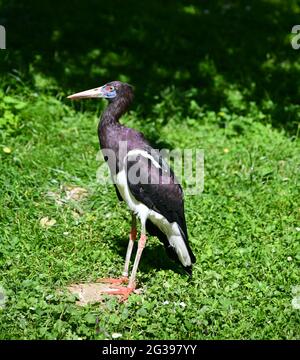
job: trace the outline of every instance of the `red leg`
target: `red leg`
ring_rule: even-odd
[[[135,227],[131,229],[130,234],[130,240],[131,240],[135,241],[137,236],[137,230]]]
[[[110,283],[108,284],[118,285],[127,284],[128,282],[128,274],[129,264],[133,247],[135,241],[137,236],[136,221],[135,215],[132,214],[132,220],[131,229],[129,237],[129,241],[127,250],[125,263],[124,270],[122,274],[122,277],[118,278],[108,278],[98,279],[97,282]]]
[[[136,285],[136,274],[141,256],[146,243],[146,235],[142,234],[138,244],[138,248],[133,268],[130,278],[129,284],[127,287],[115,285],[113,288],[105,290],[102,291],[103,294],[114,295],[120,295],[121,297],[120,301],[122,302],[126,301],[131,293],[135,291]]]

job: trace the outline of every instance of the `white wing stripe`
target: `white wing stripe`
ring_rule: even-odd
[[[127,158],[134,157],[134,159],[135,161],[138,155],[142,156],[145,158],[146,158],[150,159],[153,164],[156,168],[161,168],[160,164],[150,155],[147,151],[139,149],[136,149],[129,151],[124,159],[124,165]]]

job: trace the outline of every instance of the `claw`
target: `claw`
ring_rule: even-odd
[[[135,291],[135,287],[131,287],[117,286],[117,284],[114,288],[101,291],[101,293],[111,295],[118,295],[120,296],[120,300],[118,301],[122,302],[126,301],[131,293]]]

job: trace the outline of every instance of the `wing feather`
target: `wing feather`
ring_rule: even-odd
[[[192,262],[196,261],[188,243],[188,238],[187,229],[184,211],[184,197],[182,189],[180,185],[177,181],[172,170],[163,159],[161,155],[149,147],[151,151],[149,149],[138,151],[138,149],[128,153],[126,160],[126,169],[128,186],[132,194],[136,199],[144,204],[149,208],[164,216],[170,223],[176,222],[180,229],[191,258]]]

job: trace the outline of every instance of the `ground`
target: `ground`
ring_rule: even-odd
[[[1,76],[0,109],[0,339],[103,339],[107,338],[140,339],[299,339],[300,299],[299,150],[299,68],[296,55],[286,40],[291,27],[288,19],[294,19],[300,10],[293,2],[291,10],[275,1],[255,2],[252,8],[229,6],[223,10],[236,20],[234,30],[243,30],[247,20],[252,30],[258,22],[263,35],[256,44],[257,33],[246,33],[249,48],[243,47],[226,29],[227,19],[220,4],[218,9],[184,5],[165,29],[164,37],[152,36],[157,40],[142,60],[137,55],[137,66],[132,58],[139,53],[130,41],[145,41],[151,34],[151,25],[146,18],[132,16],[132,32],[128,35],[113,33],[112,38],[129,49],[127,55],[119,58],[107,49],[110,38],[86,40],[89,48],[83,55],[84,42],[78,42],[78,53],[63,41],[69,40],[70,23],[59,33],[60,26],[52,20],[57,29],[51,35],[59,46],[55,53],[49,48],[37,56],[32,49],[10,52],[2,65],[6,72]],[[185,198],[186,216],[190,242],[197,260],[191,279],[168,259],[161,244],[151,237],[142,257],[138,278],[141,294],[133,294],[126,303],[121,304],[114,298],[107,298],[99,304],[78,306],[76,297],[66,290],[70,284],[95,281],[104,276],[119,276],[122,271],[130,227],[130,214],[124,203],[118,203],[113,186],[99,185],[96,174],[103,161],[98,154],[97,121],[106,102],[70,103],[66,95],[102,84],[101,78],[126,80],[138,85],[136,89],[137,96],[133,110],[122,119],[123,124],[141,130],[157,147],[204,149],[205,180],[203,193]],[[217,28],[205,38],[195,60],[193,41],[202,39],[201,34],[193,37],[189,25],[198,16],[202,25],[222,21],[224,34],[217,47],[211,48],[214,39],[219,39]],[[172,31],[176,31],[178,51],[170,45]],[[148,66],[151,61],[156,71],[147,67],[142,80],[142,61]],[[17,18],[26,12],[21,6],[15,10]],[[36,31],[31,44],[37,44],[40,34]],[[38,19],[39,11],[33,7],[31,17]],[[8,18],[12,8],[7,5],[3,16]],[[115,18],[106,16],[102,22],[113,23]],[[187,25],[178,30],[179,18]],[[157,22],[163,22],[166,15],[162,12]],[[250,15],[256,5],[256,17]],[[99,50],[93,48],[99,39]],[[158,58],[158,50],[166,55]]]

